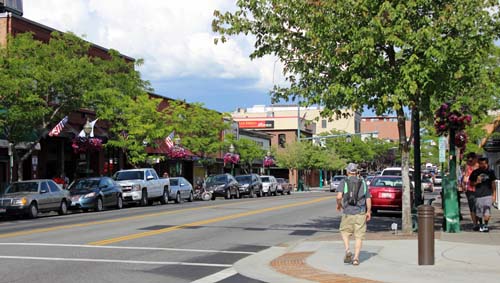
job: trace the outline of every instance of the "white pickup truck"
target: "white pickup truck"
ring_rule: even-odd
[[[143,168],[141,169],[136,169],[120,170],[114,174],[113,178],[122,188],[123,200],[128,203],[133,202],[138,203],[142,206],[151,205],[155,200],[159,200],[162,204],[166,204],[168,200],[169,187],[170,183],[168,178],[159,178],[157,172],[152,168]]]

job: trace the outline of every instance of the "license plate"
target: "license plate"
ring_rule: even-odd
[[[6,208],[0,208],[0,213],[5,213],[6,212]]]
[[[393,198],[393,194],[391,193],[380,193],[380,198]]]

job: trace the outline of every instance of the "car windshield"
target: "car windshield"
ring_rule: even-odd
[[[261,177],[262,182],[270,182],[269,177]]]
[[[343,176],[335,176],[333,179],[333,181],[340,181],[346,178]]]
[[[81,179],[83,180],[79,180],[72,184],[69,190],[75,191],[78,190],[86,190],[91,189],[98,188],[100,181],[99,179]]]
[[[375,187],[387,187],[402,188],[403,184],[403,183],[401,178],[387,177],[379,177],[375,179],[370,183],[370,186]]]
[[[426,182],[429,183],[433,181],[429,178],[422,178],[422,182]]]
[[[117,172],[114,177],[114,180],[118,181],[127,180],[143,180],[144,178],[144,172],[142,171],[124,171],[120,172]]]
[[[285,183],[285,180],[282,178],[278,178],[276,179],[278,183]]]
[[[251,183],[251,176],[237,176],[235,177],[238,182],[242,184],[247,184]]]
[[[37,192],[38,190],[38,183],[36,182],[24,182],[22,183],[14,183],[12,184],[8,187],[7,188],[5,192],[7,194],[11,193],[28,192]]]
[[[214,175],[216,176],[211,176],[207,178],[206,182],[207,184],[211,184],[226,183],[226,176],[224,175]]]
[[[170,179],[170,185],[173,186],[178,186],[179,184],[179,179],[171,178]]]

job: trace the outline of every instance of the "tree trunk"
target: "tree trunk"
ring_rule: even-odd
[[[409,170],[410,152],[409,143],[406,136],[406,119],[404,114],[404,110],[402,108],[397,111],[398,126],[399,138],[399,146],[401,151],[402,175],[403,186],[402,209],[402,232],[405,234],[412,234],[411,203],[410,195],[411,193],[410,187],[411,185],[411,181],[409,175]]]

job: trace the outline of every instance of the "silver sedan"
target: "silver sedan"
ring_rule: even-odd
[[[39,212],[44,211],[58,211],[58,213],[62,215],[67,213],[68,203],[70,201],[69,192],[63,189],[53,181],[48,179],[41,179],[37,180],[14,182],[8,186],[0,199],[0,213],[17,214],[25,214],[32,218],[36,218]]]
[[[189,181],[182,177],[171,177],[170,179],[169,196],[169,201],[173,199],[176,203],[180,203],[182,200],[186,200],[190,202],[194,201],[193,200],[193,189],[192,185]]]

